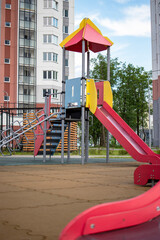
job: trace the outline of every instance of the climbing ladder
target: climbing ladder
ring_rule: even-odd
[[[58,146],[61,139],[61,130],[62,126],[61,124],[61,120],[57,118],[54,118],[50,119],[50,121],[51,124],[47,132],[46,141],[46,154],[51,156],[52,155],[54,154]],[[44,147],[42,142],[42,145],[41,145],[37,154],[38,155],[43,155],[43,151]],[[67,126],[67,124],[66,123],[65,126],[65,130]]]

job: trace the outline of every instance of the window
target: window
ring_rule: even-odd
[[[48,55],[48,61],[51,61],[51,52],[49,52]]]
[[[57,10],[58,10],[58,2],[53,0],[52,5],[53,8]]]
[[[43,54],[43,60],[46,61],[47,61],[47,53],[45,51]]]
[[[68,17],[69,13],[70,12],[66,9],[64,9],[64,17]]]
[[[10,82],[10,77],[4,77],[4,82]]]
[[[11,27],[11,23],[9,22],[5,22],[5,27]]]
[[[72,97],[74,97],[74,86],[72,86]]]
[[[57,80],[58,76],[58,72],[57,71],[53,71],[47,70],[49,71],[43,71],[43,79],[44,79],[47,80],[45,79],[50,80]]]
[[[47,93],[50,94],[51,94],[51,89],[43,89],[43,97],[45,97]]]
[[[24,69],[24,76],[28,76],[27,77],[31,76],[31,72],[28,70]]]
[[[58,2],[54,0],[44,0],[44,8],[52,8],[58,10]]]
[[[58,72],[54,71],[53,72],[53,79],[57,80]]]
[[[30,0],[24,0],[24,3],[28,3],[29,4],[34,3],[34,1]]]
[[[10,45],[10,40],[5,40],[5,45]]]
[[[4,95],[4,101],[10,101],[10,96],[6,95]]]
[[[25,89],[24,87],[23,94],[26,95],[30,95],[30,89]]]
[[[58,37],[54,35],[52,35],[52,43],[56,44],[57,46],[58,44]]]
[[[48,35],[48,43],[52,43],[52,35]]]
[[[31,58],[31,53],[29,52],[25,52],[24,50],[24,57],[29,58]]]
[[[5,8],[7,9],[11,9],[11,4],[5,4]]]
[[[69,30],[68,32],[68,26],[63,26],[63,32],[67,34],[68,34]]]
[[[58,60],[58,54],[50,52],[43,52],[43,60],[46,61],[50,61],[57,62]]]
[[[48,26],[52,26],[52,18],[50,17],[48,17]]]
[[[27,95],[27,89],[24,89],[23,92],[24,95]]]
[[[58,45],[58,36],[51,34],[44,34],[43,37],[43,43],[50,43]]]
[[[30,13],[28,12],[24,12],[24,21],[31,21]],[[22,20],[23,20],[23,19],[22,18]]]
[[[4,62],[7,64],[10,64],[10,59],[9,58],[5,58]]]
[[[47,43],[47,35],[45,33],[43,36],[43,43]]]
[[[58,62],[58,54],[54,53],[53,54],[53,62]]]
[[[43,71],[43,79],[47,79],[47,71]]]
[[[52,77],[52,71],[48,71],[48,79],[51,79]]]
[[[65,59],[65,66],[68,66],[68,59]]]
[[[53,17],[45,17],[44,16],[43,21],[44,26],[51,26],[58,27],[58,19],[57,19]]]
[[[47,17],[45,17],[44,16],[43,21],[44,26],[47,26]]]
[[[53,98],[57,98],[57,89],[53,89]]]
[[[53,25],[54,27],[58,27],[58,19],[57,19],[53,17]]]

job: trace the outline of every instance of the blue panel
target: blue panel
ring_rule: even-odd
[[[81,88],[81,78],[76,78],[72,79],[66,80],[66,84],[65,101],[65,108],[76,108],[81,106],[80,104]]]

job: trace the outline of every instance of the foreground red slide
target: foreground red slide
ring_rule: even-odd
[[[93,234],[125,228],[141,224],[150,221],[160,215],[160,182],[158,182],[153,188],[141,195],[137,197],[127,200],[110,203],[102,204],[96,206],[89,209],[85,211],[80,214],[75,218],[65,227],[60,236],[58,240],[78,240],[79,237]]]

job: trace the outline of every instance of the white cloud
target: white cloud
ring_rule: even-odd
[[[115,55],[117,55],[118,52],[118,55],[121,51],[123,54],[124,49],[126,49],[131,45],[128,43],[124,43],[120,44],[113,44],[112,49],[112,53]]]
[[[85,16],[84,13],[77,14],[75,17],[75,29],[78,28],[79,24],[84,17],[89,17],[95,24],[97,23],[99,24],[99,28],[103,27],[103,32],[106,32],[113,36],[134,36],[139,37],[137,36],[144,37],[150,37],[151,32],[150,25],[150,9],[149,5],[142,5],[138,6],[131,6],[124,8],[121,11],[122,15],[118,17],[120,18],[115,20],[107,17],[103,17],[99,12],[89,13],[88,11],[88,16]],[[120,1],[125,1],[123,0],[117,0]]]
[[[105,18],[95,17],[96,21],[102,26],[107,29],[111,30],[112,33],[110,34],[117,36],[138,36],[149,37],[150,35],[150,10],[149,5],[143,5],[139,6],[134,6],[126,8],[123,11],[124,17],[118,20],[113,20],[109,18]]]
[[[122,4],[128,3],[130,0],[113,0],[116,2]]]

